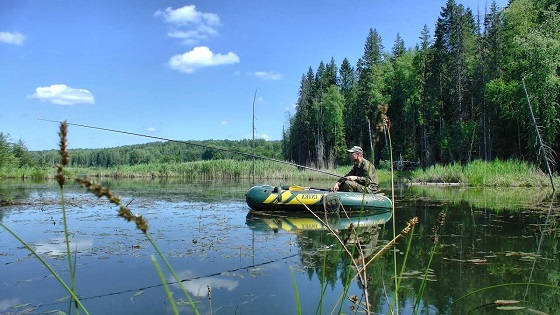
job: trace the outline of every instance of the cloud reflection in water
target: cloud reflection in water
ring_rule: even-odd
[[[234,280],[218,277],[206,277],[183,282],[183,284],[188,291],[192,294],[197,297],[202,297],[207,296],[208,292],[208,285],[212,290],[221,289],[226,289],[229,291],[233,291],[239,284],[239,282]],[[179,279],[188,279],[194,277],[193,272],[189,270],[185,270],[178,273]],[[169,282],[175,281],[173,277],[169,277]],[[178,283],[173,285],[179,288]]]
[[[64,238],[60,238],[51,240],[45,243],[38,243],[36,246],[36,250],[39,254],[57,257],[58,256],[62,256],[66,254],[66,246]],[[92,249],[93,243],[93,239],[87,239],[83,240],[70,240],[70,249],[73,254],[75,251],[80,252],[84,252]]]

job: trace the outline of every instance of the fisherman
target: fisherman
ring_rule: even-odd
[[[332,189],[334,191],[362,192],[371,193],[375,193],[379,191],[379,187],[375,169],[372,163],[363,157],[363,149],[358,146],[353,146],[352,148],[347,150],[350,160],[355,164],[348,174],[341,178],[334,185]]]

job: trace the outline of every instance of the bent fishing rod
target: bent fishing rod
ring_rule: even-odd
[[[238,154],[243,156],[261,159],[289,165],[305,169],[314,171],[339,178],[343,178],[344,176],[332,173],[322,170],[286,161],[268,157],[247,153],[235,150],[226,149],[192,142],[161,137],[149,135],[126,131],[88,125],[66,122],[68,125],[92,129],[112,132],[131,135],[165,141],[190,145],[214,150],[228,152]],[[39,118],[38,120],[49,122],[58,123],[64,123],[61,121],[52,120]]]

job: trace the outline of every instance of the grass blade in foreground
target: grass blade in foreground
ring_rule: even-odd
[[[42,263],[44,267],[48,269],[49,271],[55,278],[64,288],[68,292],[72,298],[85,313],[89,315],[89,313],[75,294],[54,270],[35,250],[31,248],[29,244],[28,244],[15,233],[2,223],[0,221],[0,226],[4,228],[7,231],[15,238],[28,250]]]
[[[164,288],[166,295],[171,306],[174,314],[178,315],[179,313],[177,308],[172,294],[162,273],[161,269],[154,256],[155,255],[151,255],[151,259],[153,263],[161,282]]]
[[[300,297],[299,296],[297,283],[296,282],[294,273],[292,268],[290,268],[291,277],[292,279],[292,283],[294,291],[296,302],[296,306],[298,315],[300,315],[302,314],[301,309]]]

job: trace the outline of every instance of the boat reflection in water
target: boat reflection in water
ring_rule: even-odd
[[[326,266],[327,278],[333,281],[341,276],[340,272],[345,273],[343,266],[353,264],[338,240],[320,220],[308,213],[280,212],[276,211],[270,212],[250,211],[247,216],[246,223],[255,233],[271,233],[286,232],[295,234],[301,262],[311,273],[316,272],[320,275],[325,259],[330,263]],[[326,222],[324,212],[318,214],[321,219],[328,224],[338,237],[353,254],[352,259],[370,258],[379,249],[378,242],[379,234],[383,227],[392,217],[391,210],[380,214],[377,210],[375,213],[359,212],[349,213],[350,217],[346,217],[345,213],[328,214]],[[352,247],[359,245],[361,250],[351,250]]]
[[[328,230],[324,223],[325,222],[334,230],[340,231],[350,229],[351,225],[355,228],[363,228],[385,224],[390,219],[392,215],[391,211],[380,213],[369,213],[365,212],[361,213],[349,213],[349,218],[342,214],[328,214],[326,220],[323,214],[319,214],[322,222],[311,214],[304,212],[299,213],[291,212],[280,212],[276,211],[272,212],[254,211],[250,211],[247,216],[247,224],[253,231],[272,231],[277,232],[280,230],[291,232],[313,230]]]

